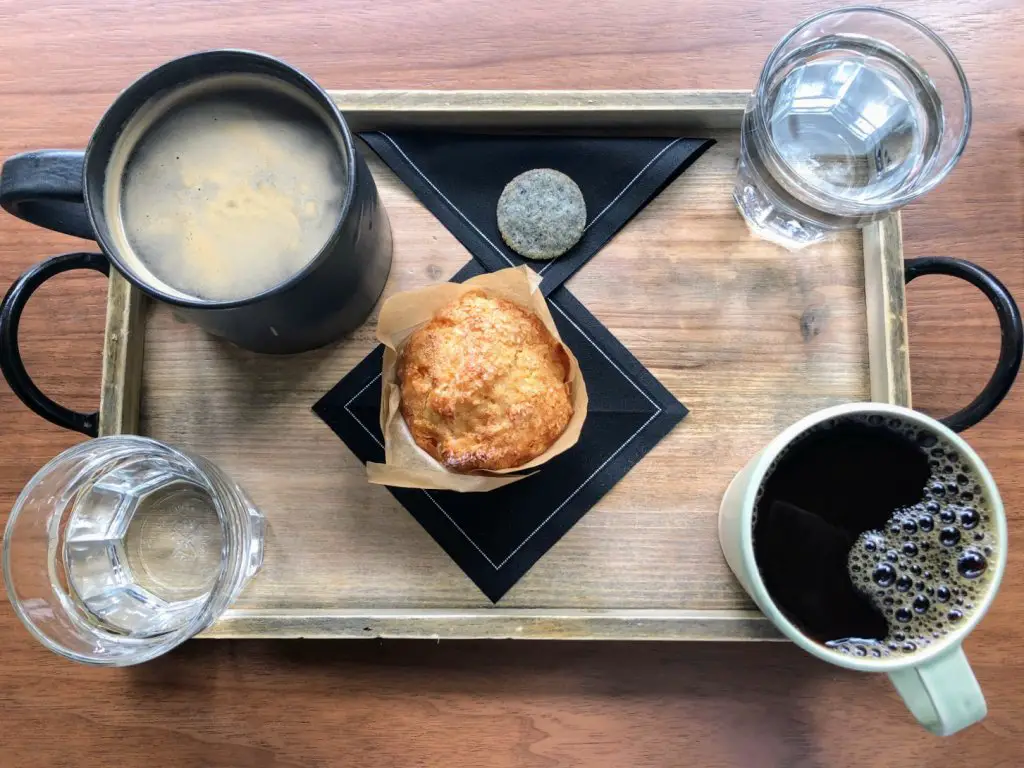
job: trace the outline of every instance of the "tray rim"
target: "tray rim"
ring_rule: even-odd
[[[778,640],[780,636],[758,610],[630,609],[492,608],[436,609],[230,609],[199,638],[313,638],[651,640]],[[355,130],[386,125],[557,127],[656,127],[685,118],[689,124],[714,130],[738,126],[750,92],[739,90],[358,90],[330,90],[330,94]],[[871,397],[875,401],[911,406],[901,224],[898,212],[863,229],[864,267]],[[99,435],[135,433],[139,428],[144,340],[143,294],[112,269],[109,282],[103,356]]]

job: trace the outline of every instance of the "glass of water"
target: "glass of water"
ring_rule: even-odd
[[[935,187],[951,170],[965,149],[971,122],[970,92],[961,66],[947,45],[927,27],[902,13],[875,7],[853,7],[824,12],[803,22],[782,39],[767,60],[743,118],[738,180],[733,195],[753,233],[793,249],[821,240],[833,231],[859,227],[885,216]]]
[[[212,463],[151,439],[114,435],[82,443],[55,457],[32,478],[17,500],[8,521],[3,544],[3,571],[8,596],[22,622],[48,649],[81,663],[121,666],[153,659],[206,628],[227,608],[262,564],[264,521],[242,490]]]

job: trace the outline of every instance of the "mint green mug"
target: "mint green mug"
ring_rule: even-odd
[[[850,403],[817,411],[785,429],[739,471],[727,489],[720,508],[719,529],[721,545],[728,564],[747,593],[781,633],[808,652],[829,663],[863,672],[886,672],[916,720],[937,735],[949,735],[983,719],[987,712],[984,696],[962,649],[962,643],[987,611],[999,587],[1006,563],[1007,525],[1002,501],[992,476],[976,453],[960,436],[935,419],[907,408],[879,403]],[[980,482],[989,507],[990,527],[1000,548],[990,563],[985,590],[976,600],[974,609],[955,630],[909,656],[844,656],[807,636],[784,614],[766,588],[755,559],[753,540],[754,519],[759,491],[777,459],[799,438],[818,425],[843,416],[871,416],[894,417],[952,444]]]

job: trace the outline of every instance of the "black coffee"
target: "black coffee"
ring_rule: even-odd
[[[918,651],[963,623],[985,595],[999,546],[980,478],[947,441],[896,418],[850,416],[833,420],[805,433],[774,463],[759,491],[754,528],[754,555],[768,593],[787,617],[808,636],[840,653],[878,656]]]

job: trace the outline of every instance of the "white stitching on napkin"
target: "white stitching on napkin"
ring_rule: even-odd
[[[361,389],[344,405],[344,409],[354,421],[358,423],[383,450],[383,444],[378,440],[373,432],[360,420],[356,416],[349,408],[352,402],[356,399],[368,388],[379,379],[383,374],[379,373]]]
[[[496,253],[511,266],[516,266],[501,249],[496,246],[460,209],[451,202],[401,148],[388,134],[381,132],[377,132],[390,142],[409,164],[438,195],[475,231],[494,249]]]
[[[570,501],[650,424],[664,411],[631,377],[623,371],[587,333],[555,303],[550,303],[606,360],[656,408],[656,412],[614,452],[534,529],[501,563],[495,564],[479,546],[457,523],[429,492],[421,489],[427,497],[474,547],[495,570],[499,570]],[[444,195],[391,137],[382,132],[378,133],[388,140],[425,182],[511,266],[516,266],[489,238],[474,225],[467,216]],[[349,406],[370,386],[381,377],[379,373],[344,405],[344,409],[370,436],[382,449],[383,446],[370,429],[353,412]],[[660,151],[593,220],[592,224],[605,213],[652,164],[680,139],[675,140]]]
[[[409,164],[432,189],[468,224],[511,266],[516,266],[503,251],[499,248],[480,230],[472,222],[456,205],[449,200],[389,135],[382,132],[377,132],[388,140]],[[606,360],[650,402],[657,407],[656,403],[640,388],[638,384],[625,374],[583,330],[570,319],[570,323],[604,356]],[[650,161],[649,165],[656,160],[657,156]],[[560,310],[561,314],[568,319],[566,314]],[[633,183],[634,179],[627,187]]]
[[[677,138],[671,142],[654,155],[654,156],[623,188],[585,227],[583,231],[584,233],[592,227],[629,189],[649,168],[673,146],[683,139]],[[546,270],[557,261],[557,258],[552,260],[540,270],[538,274],[543,275]]]
[[[660,408],[645,423],[612,454],[575,490],[544,520],[538,526],[535,530],[495,568],[499,569],[510,559],[551,519],[613,459],[662,412]]]
[[[427,490],[422,491],[456,528],[474,547],[495,570],[499,570],[573,498],[656,418],[662,413],[663,409],[636,385],[573,320],[556,304],[551,304],[586,338],[596,347],[601,354],[655,406],[656,412],[613,453],[535,528],[501,563],[495,564],[479,546],[457,523]],[[351,418],[363,428],[379,446],[384,447],[373,433],[354,413],[349,406],[370,386],[380,378],[381,374],[378,374],[346,403],[344,408]]]

